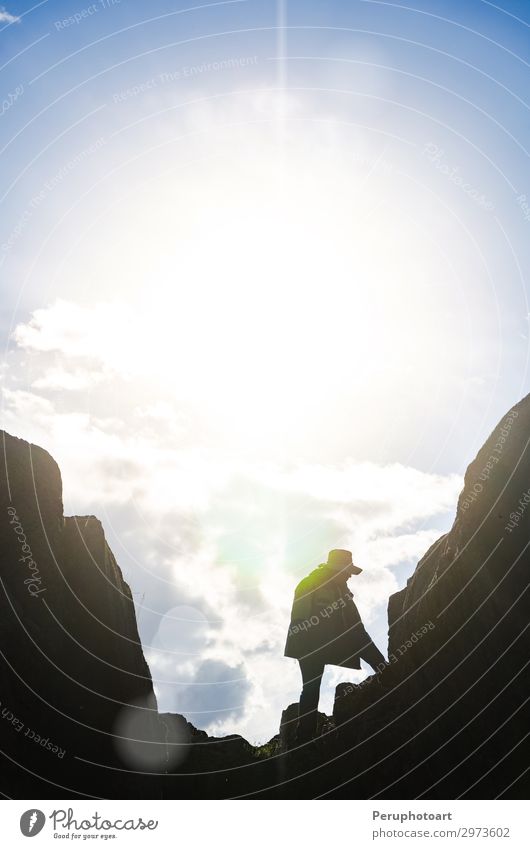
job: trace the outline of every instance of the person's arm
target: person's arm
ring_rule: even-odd
[[[365,630],[366,640],[366,644],[361,653],[361,658],[371,666],[376,673],[379,672],[388,665],[382,653]]]
[[[346,603],[344,610],[344,620],[347,628],[355,628],[355,634],[361,646],[360,657],[371,666],[375,672],[381,671],[387,664],[383,654],[375,644],[366,630],[350,591],[346,589],[346,594],[343,596]]]

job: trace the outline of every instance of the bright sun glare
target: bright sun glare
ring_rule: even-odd
[[[238,128],[236,137],[214,144],[208,132],[192,158],[160,156],[160,171],[153,167],[153,154],[138,168],[133,192],[124,181],[120,199],[90,227],[90,238],[85,238],[83,266],[92,301],[114,301],[120,313],[120,335],[110,334],[107,362],[117,361],[169,398],[198,405],[206,415],[244,440],[297,433],[308,417],[345,395],[377,410],[381,398],[400,397],[400,386],[426,384],[450,366],[446,343],[447,321],[455,307],[455,287],[448,258],[429,230],[426,202],[418,188],[384,159],[384,141],[361,156],[332,133],[326,142],[313,124],[291,129],[280,156],[276,137],[252,126]],[[89,248],[98,243],[97,256]]]

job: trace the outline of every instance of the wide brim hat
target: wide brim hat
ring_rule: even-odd
[[[344,549],[335,549],[330,551],[328,555],[327,566],[336,571],[341,571],[346,568],[351,568],[352,573],[356,575],[360,574],[363,570],[353,564],[352,552]]]

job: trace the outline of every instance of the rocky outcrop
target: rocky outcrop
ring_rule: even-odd
[[[380,675],[371,676],[359,685],[342,684],[337,687],[333,717],[321,718],[322,735],[315,743],[295,749],[292,742],[296,704],[283,713],[282,738],[291,746],[280,785],[266,794],[279,797],[388,798],[527,798],[530,787],[528,764],[529,619],[528,582],[530,549],[530,395],[506,413],[466,472],[453,527],[427,551],[404,589],[389,598],[389,664]]]
[[[371,794],[407,798],[419,796],[492,798],[498,796],[515,797],[528,793],[528,759],[524,749],[528,717],[526,701],[529,688],[528,585],[530,554],[530,398],[525,398],[502,419],[468,469],[453,526],[424,556],[404,589],[389,599],[389,667],[380,677],[359,688],[341,686],[336,695],[335,718],[342,731],[342,745],[355,747],[353,761],[367,769],[361,779],[356,766],[343,792],[363,787]]]
[[[94,516],[63,517],[61,472],[53,459],[44,449],[0,432],[4,462],[0,464],[0,746],[2,762],[2,793],[15,798],[112,797],[127,798],[243,795],[249,786],[262,787],[274,779],[262,774],[271,768],[263,754],[237,735],[216,739],[196,729],[181,716],[158,713],[151,677],[140,643],[131,591],[105,539],[101,523]],[[254,784],[248,785],[246,766],[253,766]]]
[[[2,673],[0,737],[4,770],[4,794],[17,798],[95,796],[122,798],[320,797],[351,798],[525,798],[528,794],[526,739],[528,678],[528,571],[530,540],[530,395],[505,415],[467,471],[453,527],[428,550],[405,587],[389,599],[389,663],[384,671],[359,685],[341,684],[337,689],[333,718],[320,717],[321,737],[314,743],[298,748],[293,745],[296,705],[285,710],[280,734],[258,750],[239,737],[211,738],[177,715],[158,714],[151,679],[140,645],[131,593],[94,517],[63,518],[60,470],[45,450],[3,434],[4,458],[0,473],[0,644]]]
[[[0,649],[2,661],[1,718],[0,731],[12,794],[35,795],[36,775],[42,783],[40,792],[54,796],[69,790],[77,792],[77,778],[86,760],[107,764],[115,759],[112,735],[116,720],[125,706],[141,703],[157,713],[150,673],[141,650],[131,592],[106,542],[100,521],[92,517],[63,518],[61,475],[58,466],[46,451],[2,432],[3,461],[0,467]]]

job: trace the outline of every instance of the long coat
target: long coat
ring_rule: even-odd
[[[360,615],[345,580],[325,564],[321,564],[299,583],[295,591],[290,623],[284,655],[299,659],[310,659],[318,662],[356,669],[360,669],[360,659],[363,654],[363,650],[374,644],[364,628]]]

